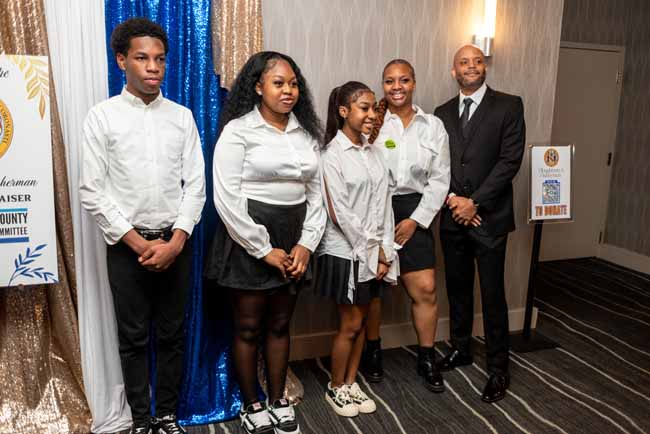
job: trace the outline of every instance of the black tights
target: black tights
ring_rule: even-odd
[[[289,332],[289,326],[298,295],[291,295],[286,288],[281,288],[270,294],[266,291],[232,290],[232,300],[234,315],[234,328],[233,359],[235,371],[245,405],[257,401],[257,379],[258,343],[263,339],[267,379],[268,396],[270,404],[283,397],[288,364],[290,339]]]

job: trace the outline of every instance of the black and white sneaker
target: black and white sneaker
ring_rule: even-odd
[[[354,404],[357,406],[359,413],[364,413],[368,414],[376,411],[376,405],[374,401],[361,389],[357,382],[355,382],[351,385],[348,385],[348,394]]]
[[[167,415],[161,418],[153,418],[154,430],[154,434],[188,434],[178,423],[174,414],[170,415]]]
[[[297,423],[294,409],[287,399],[282,398],[274,402],[268,408],[269,415],[275,429],[275,434],[300,434],[299,424]]]
[[[327,391],[324,398],[338,415],[346,417],[354,417],[359,414],[359,410],[349,395],[348,386],[344,384],[339,387],[331,388],[331,381],[327,386]]]
[[[152,431],[149,423],[147,422],[143,422],[141,423],[134,423],[130,430],[129,429],[129,434],[152,434]]]
[[[264,402],[256,402],[240,410],[240,420],[242,428],[246,434],[275,434],[274,426],[269,415],[269,412]]]

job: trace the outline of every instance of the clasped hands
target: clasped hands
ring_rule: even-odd
[[[457,223],[466,226],[470,225],[476,227],[480,226],[482,222],[481,218],[477,213],[477,208],[472,199],[455,195],[447,200],[447,205],[452,212],[452,218]]]
[[[302,277],[306,270],[309,262],[311,253],[307,248],[298,244],[292,248],[291,252],[287,254],[286,250],[279,248],[274,248],[262,259],[268,264],[275,268],[277,268],[285,279],[288,277],[292,279],[298,280]]]

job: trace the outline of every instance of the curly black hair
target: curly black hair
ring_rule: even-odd
[[[313,99],[306,81],[299,68],[292,58],[284,54],[271,51],[263,51],[255,54],[249,58],[238,74],[227,97],[220,115],[219,130],[219,136],[227,123],[248,113],[261,102],[261,96],[256,93],[256,84],[260,81],[263,74],[271,68],[279,60],[284,60],[290,65],[296,76],[299,92],[299,97],[292,111],[302,127],[311,137],[320,142],[323,132],[321,123],[314,109]]]
[[[166,54],[169,50],[167,35],[163,28],[158,24],[144,17],[134,17],[126,20],[115,27],[112,33],[110,42],[114,55],[120,54],[127,56],[130,45],[131,38],[146,36],[159,39],[163,43]]]

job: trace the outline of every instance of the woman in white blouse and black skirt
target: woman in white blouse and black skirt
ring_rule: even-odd
[[[435,392],[444,392],[443,378],[435,364],[434,342],[438,319],[438,309],[435,282],[435,255],[434,236],[431,226],[434,218],[443,205],[449,189],[450,179],[450,159],[448,137],[442,121],[413,104],[413,94],[416,87],[415,72],[410,63],[401,59],[395,59],[388,63],[383,70],[383,85],[384,97],[378,104],[376,125],[369,139],[377,148],[381,149],[390,172],[396,183],[392,199],[392,204],[395,217],[395,242],[403,247],[399,250],[400,279],[412,301],[411,313],[419,345],[418,351],[417,372],[422,378],[426,387]],[[383,375],[379,331],[381,312],[381,299],[375,298],[371,305],[368,320],[367,343],[363,369],[369,381],[381,381]]]
[[[355,380],[365,339],[365,319],[371,298],[380,296],[384,281],[395,284],[399,270],[393,245],[394,223],[390,199],[390,178],[380,150],[369,144],[365,135],[370,134],[375,118],[375,95],[367,86],[358,82],[349,82],[331,91],[329,102],[325,146],[321,154],[322,185],[329,216],[321,244],[318,249],[315,285],[319,294],[332,298],[337,305],[340,323],[332,348],[332,376],[324,397],[338,415],[349,417],[362,413],[373,413],[377,406],[361,389]]]
[[[320,186],[318,144],[322,130],[314,110],[307,84],[295,62],[288,56],[273,52],[260,52],[250,58],[240,72],[230,92],[221,115],[221,133],[215,146],[213,168],[215,206],[223,224],[217,230],[206,269],[205,276],[231,291],[234,323],[233,362],[243,401],[240,417],[243,429],[248,433],[299,433],[293,408],[283,396],[289,355],[289,326],[299,291],[311,277],[310,256],[319,244],[326,220]],[[257,385],[258,343],[263,342],[268,386],[268,405],[258,400]]]

